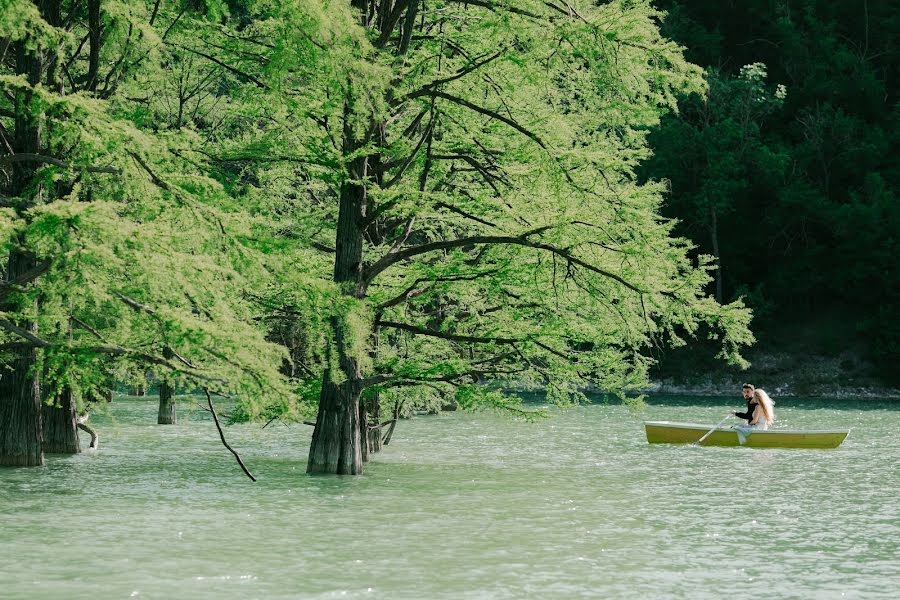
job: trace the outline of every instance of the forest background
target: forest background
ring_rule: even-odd
[[[649,139],[655,155],[644,165],[644,176],[669,179],[672,187],[662,212],[681,221],[676,231],[694,241],[702,252],[720,257],[717,293],[721,299],[744,297],[754,312],[753,330],[759,342],[747,355],[753,365],[748,372],[726,374],[696,345],[665,354],[653,376],[669,390],[728,392],[743,377],[784,393],[826,395],[895,394],[900,375],[900,207],[896,198],[900,176],[900,98],[898,94],[898,41],[900,37],[900,2],[847,2],[822,0],[713,2],[663,0],[657,5],[668,13],[662,27],[663,34],[686,47],[686,58],[707,70],[710,92],[682,100],[680,114],[667,116]]]

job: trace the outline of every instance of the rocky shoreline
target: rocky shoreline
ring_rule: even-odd
[[[800,396],[830,399],[900,399],[900,388],[885,383],[873,375],[874,369],[857,355],[849,352],[835,357],[829,357],[812,355],[800,356],[785,354],[757,354],[751,357],[752,365],[747,371],[721,370],[689,374],[655,380],[641,393],[652,394],[712,396],[732,396],[739,393],[742,383],[749,382],[768,391],[774,397],[793,397]]]

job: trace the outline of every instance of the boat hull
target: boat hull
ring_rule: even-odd
[[[764,431],[754,430],[741,436],[739,431],[730,427],[718,427],[699,444],[703,446],[744,446],[754,448],[797,448],[826,449],[838,447],[849,434],[849,430],[809,431],[787,430],[768,430]],[[648,443],[688,444],[697,442],[710,430],[712,426],[670,422],[644,422]]]

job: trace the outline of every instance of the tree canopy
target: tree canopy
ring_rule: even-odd
[[[706,292],[714,263],[672,232],[676,222],[660,215],[665,185],[637,179],[637,168],[650,154],[646,136],[684,95],[707,89],[701,70],[684,59],[682,48],[659,34],[661,14],[648,2],[487,2],[468,0],[237,2],[18,2],[3,17],[4,46],[0,120],[7,143],[0,162],[10,175],[1,228],[9,257],[3,325],[11,360],[53,389],[89,389],[127,371],[155,370],[161,379],[177,379],[237,398],[237,415],[249,418],[297,417],[306,405],[318,411],[308,470],[358,474],[368,453],[378,450],[381,403],[454,401],[463,408],[494,407],[523,414],[518,398],[503,391],[505,384],[541,386],[555,403],[579,400],[585,385],[620,394],[645,386],[652,347],[679,344],[701,332],[717,339],[723,359],[741,365],[740,349],[753,341],[742,300],[722,304]]]

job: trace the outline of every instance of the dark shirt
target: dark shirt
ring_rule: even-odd
[[[754,402],[753,404],[752,399],[747,401],[747,411],[742,413],[737,411],[735,414],[736,417],[747,420],[748,424],[752,421],[754,412],[757,405]]]

